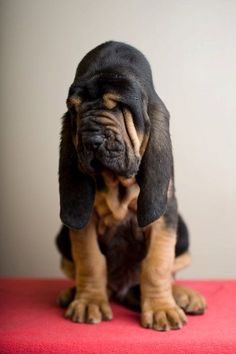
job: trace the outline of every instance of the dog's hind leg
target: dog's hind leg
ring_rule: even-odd
[[[190,314],[196,314],[196,315],[204,313],[206,308],[206,303],[205,299],[201,294],[190,288],[182,286],[183,285],[174,284],[172,287],[173,296],[175,300],[179,307],[183,309],[185,313]]]

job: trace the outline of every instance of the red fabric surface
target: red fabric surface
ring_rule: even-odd
[[[138,314],[116,304],[112,305],[114,316],[114,320],[96,325],[82,324],[76,324],[62,318],[64,310],[57,307],[55,300],[59,291],[72,283],[64,280],[2,279],[0,283],[0,353],[83,353],[109,354],[118,353],[126,354],[157,353],[174,354],[185,353],[216,353],[223,354],[236,353],[236,281],[188,281],[180,282],[192,287],[201,292],[207,298],[208,308],[206,314],[199,316],[188,316],[188,324],[180,330],[167,332],[158,332],[140,327]]]

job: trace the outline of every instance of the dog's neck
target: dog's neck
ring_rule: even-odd
[[[105,188],[98,192],[97,190],[95,200],[95,210],[98,216],[99,220],[99,233],[104,233],[106,228],[118,223],[125,219],[131,211],[136,213],[137,207],[137,199],[139,192],[139,187],[136,182],[135,177],[132,177],[128,179],[120,176],[117,176],[113,173],[109,171],[105,171],[102,176],[104,181]]]
[[[135,177],[133,176],[128,178],[121,176],[117,175],[113,172],[109,170],[104,170],[106,171],[102,172],[102,176],[105,184],[108,188],[111,188],[120,184],[125,187],[129,187],[136,183]]]

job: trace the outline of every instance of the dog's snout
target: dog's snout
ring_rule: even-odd
[[[103,142],[103,137],[101,136],[94,136],[90,138],[87,138],[84,142],[84,144],[87,150],[92,151],[96,150],[100,147]]]

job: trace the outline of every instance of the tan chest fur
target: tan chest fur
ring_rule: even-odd
[[[128,217],[130,212],[136,212],[137,208],[137,199],[139,192],[139,187],[133,179],[127,186],[122,180],[119,180],[114,183],[108,183],[105,191],[97,191],[95,199],[95,210],[98,216],[98,233],[103,234],[107,228],[118,224],[124,220]],[[123,191],[122,196],[120,196],[119,185],[122,184]]]

